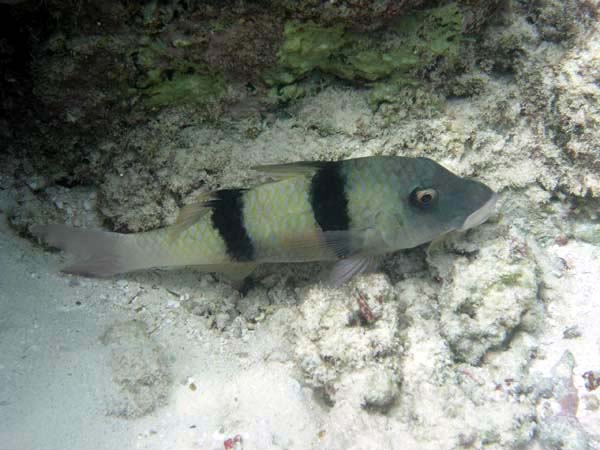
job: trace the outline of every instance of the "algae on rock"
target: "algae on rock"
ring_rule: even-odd
[[[403,75],[410,80],[412,71],[424,68],[433,63],[436,58],[444,57],[450,60],[457,58],[460,47],[463,19],[459,8],[454,2],[441,7],[412,13],[404,16],[384,31],[369,34],[350,31],[341,24],[326,27],[312,23],[288,22],[284,29],[284,40],[278,52],[278,67],[265,73],[266,82],[273,85],[280,84],[291,84],[315,70],[334,75],[345,80],[359,80],[373,82],[394,75],[398,76]]]
[[[146,91],[148,104],[154,106],[179,105],[189,103],[202,106],[217,101],[224,91],[224,80],[222,76],[211,74],[186,74],[178,73],[156,85],[151,87]]]

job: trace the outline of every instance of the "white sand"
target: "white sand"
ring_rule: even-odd
[[[45,253],[14,234],[2,219],[0,238],[2,276],[0,295],[1,320],[0,325],[0,449],[106,449],[129,448],[160,449],[221,449],[225,440],[240,434],[244,449],[373,448],[433,448],[475,425],[451,420],[438,408],[456,394],[449,380],[444,391],[432,384],[437,400],[424,393],[414,399],[415,414],[429,414],[444,425],[429,432],[404,414],[402,405],[391,410],[387,417],[366,412],[358,405],[347,404],[354,394],[344,394],[333,409],[326,406],[304,385],[292,357],[294,344],[289,341],[294,322],[300,318],[296,305],[279,307],[253,330],[243,326],[237,331],[207,329],[204,319],[188,313],[160,281],[172,288],[179,285],[182,297],[200,297],[207,284],[189,270],[137,276],[139,280],[87,280],[59,274],[61,256]],[[532,387],[543,385],[544,377],[557,381],[552,369],[566,349],[574,355],[573,382],[581,403],[576,416],[584,432],[596,433],[600,415],[590,398],[598,395],[586,391],[581,375],[588,370],[600,368],[600,329],[597,324],[600,301],[596,284],[600,276],[600,249],[585,243],[552,247],[549,251],[569,261],[570,268],[552,288],[554,298],[548,309],[536,348],[539,356],[528,371],[537,381],[527,383]],[[417,340],[404,360],[403,376],[418,376],[440,350],[427,330],[430,319],[409,328]],[[511,419],[517,410],[504,407],[488,397],[477,409],[489,402],[491,409],[473,423]],[[538,420],[561,411],[556,397],[538,401]],[[506,396],[504,385],[499,392],[480,368],[472,368],[483,384],[482,391]],[[576,325],[581,336],[574,339],[563,339],[564,328]],[[107,329],[121,323],[120,338],[104,338]],[[131,319],[147,324],[150,333],[139,336]],[[420,383],[404,380],[402,399]],[[134,393],[123,388],[124,379],[140,385]],[[535,404],[532,393],[524,392],[520,402]],[[154,410],[147,415],[135,418],[144,406]],[[453,366],[453,373],[466,373],[469,369]],[[596,448],[569,446],[564,448]]]
[[[60,257],[46,254],[11,232],[3,216],[0,240],[2,274],[0,296],[0,449],[121,449],[125,448],[198,449],[222,448],[225,440],[239,434],[249,443],[244,448],[271,448],[275,441],[282,448],[300,448],[317,438],[319,407],[312,402],[310,391],[299,384],[294,369],[280,343],[286,325],[273,326],[274,331],[262,327],[240,338],[227,337],[216,331],[207,330],[201,320],[168,306],[179,302],[163,288],[153,289],[148,283],[124,282],[77,279],[59,274]],[[139,338],[125,332],[120,346],[137,357],[135,362],[119,360],[114,368],[110,349],[100,341],[109,325],[136,319],[141,316],[154,318],[158,328],[147,339],[159,348],[163,360],[157,363],[138,350]],[[139,400],[125,392],[113,381],[113,377],[122,378],[123,369],[134,379],[147,372],[156,375],[154,364],[163,364],[169,378],[166,403],[147,416],[139,419],[115,417],[109,413],[125,414],[122,409],[135,411],[135,402],[153,406],[162,386],[151,386]],[[142,287],[147,290],[130,305],[131,293]],[[176,272],[168,272],[173,285],[183,277]],[[142,304],[145,311],[135,312]]]

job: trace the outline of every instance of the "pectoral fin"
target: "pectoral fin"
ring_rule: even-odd
[[[431,241],[427,247],[426,252],[428,258],[434,253],[435,253],[439,250],[444,246],[444,243],[448,233],[445,233]]]
[[[333,268],[329,278],[329,284],[334,287],[338,287],[344,284],[356,276],[374,269],[376,266],[376,258],[372,256],[358,256],[340,260],[336,263]]]
[[[355,254],[363,249],[366,235],[365,230],[341,230],[339,231],[317,231],[310,233],[299,235],[294,235],[284,239],[284,245],[287,250],[297,255],[306,255],[306,260],[319,259],[323,259],[324,255],[333,258],[345,258]]]

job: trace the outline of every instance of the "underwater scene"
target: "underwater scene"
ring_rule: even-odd
[[[600,450],[600,0],[0,0],[0,450],[454,450],[463,449]]]

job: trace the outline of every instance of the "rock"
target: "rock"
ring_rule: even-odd
[[[353,288],[343,291],[315,288],[308,289],[302,297],[302,320],[296,324],[297,341],[295,358],[303,371],[305,380],[311,386],[322,390],[330,401],[335,402],[344,397],[358,405],[386,408],[392,401],[401,378],[400,367],[400,354],[402,346],[399,330],[401,319],[401,310],[393,290],[385,276],[375,274],[362,277],[353,284]],[[360,321],[360,308],[356,299],[359,293],[367,302],[380,310],[375,321],[368,324]],[[360,383],[355,382],[357,370],[360,374]],[[345,385],[352,389],[342,389]]]
[[[119,398],[115,400],[109,414],[126,418],[135,418],[147,415],[166,402],[171,380],[167,363],[160,347],[156,344],[148,333],[146,326],[141,322],[133,320],[114,324],[110,327],[101,338],[102,343],[110,348],[111,366],[114,381],[120,390]]]
[[[468,241],[459,240],[453,243],[456,253],[463,252],[465,256],[434,253],[430,258],[431,264],[436,267],[443,282],[439,300],[443,333],[458,360],[479,365],[486,353],[507,348],[516,329],[534,330],[536,322],[542,312],[541,303],[538,297],[538,277],[535,258],[524,237],[515,229],[490,228],[473,230]],[[476,240],[480,247],[472,251],[468,244]]]

